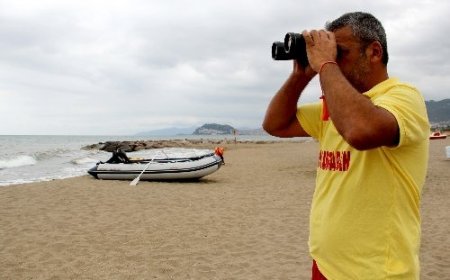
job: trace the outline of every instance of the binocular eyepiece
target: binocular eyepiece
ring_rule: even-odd
[[[284,42],[277,41],[272,44],[272,58],[275,60],[289,60],[296,59],[300,63],[302,67],[306,67],[309,64],[306,51],[306,44],[302,34],[289,32],[285,35]]]

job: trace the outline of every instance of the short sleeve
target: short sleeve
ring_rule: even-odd
[[[429,137],[430,128],[425,105],[422,95],[413,87],[404,84],[400,84],[391,88],[387,93],[373,100],[372,100],[374,104],[387,110],[394,115],[399,125],[400,135],[399,143],[398,147],[415,143]]]
[[[296,115],[302,128],[313,138],[320,139],[321,122],[321,111],[322,105],[319,103],[309,103],[300,106],[297,111]]]

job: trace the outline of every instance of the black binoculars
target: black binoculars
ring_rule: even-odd
[[[289,60],[296,59],[301,65],[304,68],[309,64],[306,51],[306,44],[303,35],[298,33],[294,33],[290,32],[285,35],[284,42],[277,41],[272,44],[272,58],[275,60]]]

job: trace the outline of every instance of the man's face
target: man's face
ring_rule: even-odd
[[[367,91],[368,89],[365,85],[367,84],[369,76],[371,72],[369,60],[364,50],[361,50],[362,46],[360,40],[353,35],[350,27],[344,27],[334,31],[337,45],[337,61],[344,75],[348,80],[358,91],[363,92]]]

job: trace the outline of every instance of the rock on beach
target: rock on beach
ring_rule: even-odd
[[[102,142],[95,144],[89,145],[82,148],[87,150],[96,149],[111,152],[115,151],[119,149],[125,152],[130,152],[148,149],[168,148],[172,147],[191,148],[213,148],[220,145],[253,143],[254,144],[269,143],[273,143],[276,141],[245,141],[230,139],[178,139],[174,140],[148,140],[126,141],[112,141]]]

